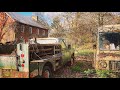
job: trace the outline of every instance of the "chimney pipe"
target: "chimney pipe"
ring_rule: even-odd
[[[38,16],[32,16],[32,20],[37,21],[38,21]]]

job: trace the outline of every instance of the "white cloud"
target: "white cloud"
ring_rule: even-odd
[[[47,16],[47,17],[52,19],[56,16],[58,16],[64,12],[44,12],[44,15]]]
[[[64,12],[44,12],[44,16],[48,23],[49,24],[51,24],[54,17],[58,16]]]

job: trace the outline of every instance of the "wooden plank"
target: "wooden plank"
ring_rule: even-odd
[[[39,55],[53,55],[53,53],[42,53]]]
[[[31,44],[29,45],[30,47],[35,46],[60,46],[60,44]]]
[[[44,62],[45,60],[49,60],[47,59],[42,59],[40,60],[35,60],[31,61],[31,63],[35,63]]]
[[[61,51],[61,49],[55,49],[55,51]]]
[[[49,51],[53,49],[51,48],[47,48],[49,49],[37,49],[40,51]],[[31,52],[35,52],[35,50],[28,50]]]
[[[40,49],[40,51],[49,51],[53,49],[54,48],[50,48],[46,49]]]

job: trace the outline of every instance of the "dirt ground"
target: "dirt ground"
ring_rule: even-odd
[[[96,78],[96,74],[92,74],[89,76],[85,76],[87,75],[83,72],[86,70],[91,69],[95,70],[94,69],[92,66],[92,61],[87,59],[87,57],[82,57],[81,59],[81,56],[77,56],[75,60],[75,61],[74,65],[70,66],[64,65],[66,66],[64,66],[60,69],[55,72],[54,75],[55,78]],[[76,66],[79,62],[79,66],[81,68],[77,71],[71,69]]]

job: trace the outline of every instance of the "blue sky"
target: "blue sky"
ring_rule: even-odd
[[[17,12],[17,13],[22,15],[25,16],[32,16],[32,12]],[[49,24],[51,24],[51,20],[49,20],[48,15],[44,15],[44,17],[48,23]]]
[[[47,21],[49,25],[52,23],[52,19],[56,16],[58,16],[58,15],[62,13],[60,12],[44,12],[44,17],[46,21]],[[32,12],[17,12],[17,13],[22,15],[25,16],[31,16],[32,14]]]
[[[23,15],[26,16],[31,16],[32,14],[32,12],[18,12],[18,13]]]

